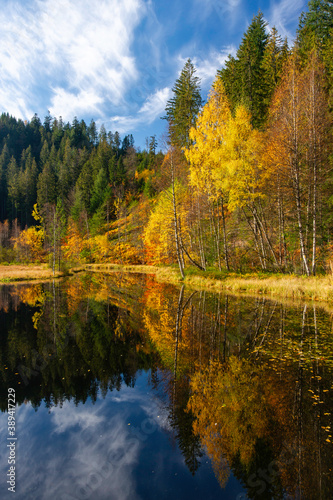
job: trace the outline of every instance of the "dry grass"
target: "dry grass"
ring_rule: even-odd
[[[0,265],[0,283],[5,283],[26,281],[37,280],[46,280],[54,278],[52,270],[45,265],[41,264],[42,265]],[[59,272],[56,272],[55,276],[60,278],[63,274]]]
[[[135,273],[150,274],[154,274],[157,281],[172,283],[178,283],[182,281],[178,270],[167,266],[163,267],[151,265],[135,265],[101,264],[90,264],[83,267],[71,269],[73,273],[78,272],[84,270],[95,272],[109,273],[116,272]]]
[[[239,294],[254,295],[263,294],[271,298],[284,298],[314,300],[320,302],[333,302],[333,277],[329,275],[325,276],[311,277],[288,275],[254,276],[256,275],[227,275],[221,279],[213,278],[203,273],[202,275],[191,274],[185,277],[184,283],[192,288],[201,289],[205,289],[213,292],[228,291],[234,294]],[[141,265],[115,265],[111,264],[99,265],[93,265],[85,266],[89,271],[104,272],[113,272],[118,271],[143,273],[155,275],[158,281],[173,283],[178,283],[182,281],[179,273],[177,269],[170,267],[149,266]]]
[[[263,294],[273,298],[283,298],[302,299],[327,302],[333,302],[333,281],[331,276],[312,277],[292,276],[289,275],[281,276],[268,276],[264,278],[248,277],[227,277],[223,280],[206,279],[199,276],[191,276],[185,282],[192,286],[196,286],[218,292],[224,290],[234,293],[252,294]]]
[[[194,273],[185,277],[184,283],[191,288],[208,290],[214,292],[227,291],[234,294],[255,295],[262,294],[270,298],[313,300],[319,302],[333,303],[333,277],[329,275],[317,277],[311,277],[288,275],[277,275],[265,276],[229,274],[220,279],[212,277],[207,273],[198,274]],[[91,264],[72,269],[72,273],[87,271],[107,273],[120,272],[154,274],[157,280],[161,282],[176,283],[182,282],[178,269],[173,267],[166,267],[143,265],[95,264]],[[47,280],[53,278],[52,270],[43,265],[12,265],[8,266],[0,265],[0,283],[18,281]],[[57,272],[55,277],[62,277],[62,273]]]
[[[71,270],[75,273],[76,272],[80,272],[84,270],[95,272],[101,272],[105,273],[112,272],[128,272],[150,274],[155,274],[158,268],[159,267],[147,265],[131,265],[109,264],[102,264],[87,264],[78,268],[74,268]]]

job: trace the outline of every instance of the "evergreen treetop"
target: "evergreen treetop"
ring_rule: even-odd
[[[169,134],[171,143],[183,147],[189,147],[189,130],[193,125],[203,103],[201,96],[200,79],[195,74],[196,70],[190,59],[188,59],[183,69],[172,90],[174,94],[172,98],[168,100],[166,107],[166,115],[164,118],[168,120],[169,124]]]

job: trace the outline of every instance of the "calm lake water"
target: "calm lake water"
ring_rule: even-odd
[[[150,276],[115,274],[108,275],[82,275],[56,283],[0,287],[1,356],[0,471],[0,498],[73,500],[97,499],[110,500],[283,499],[333,499],[332,409],[333,405],[333,307],[272,301],[263,297],[251,298],[206,293],[158,283]],[[15,393],[15,414],[7,411]],[[9,490],[9,479],[15,482],[15,497]],[[8,460],[15,460],[10,477]],[[16,428],[9,433],[8,421]]]

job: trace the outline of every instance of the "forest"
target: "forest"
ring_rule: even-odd
[[[289,46],[274,27],[269,31],[262,12],[254,16],[242,39],[235,56],[229,56],[224,67],[218,71],[206,102],[202,99],[200,83],[194,64],[188,59],[172,90],[172,98],[167,102],[164,117],[167,129],[164,144],[159,144],[155,136],[147,137],[145,150],[136,149],[132,134],[121,138],[119,134],[75,118],[71,124],[48,114],[43,121],[36,115],[29,121],[23,121],[4,113],[0,116],[0,263],[16,263],[47,262],[54,270],[87,263],[177,264],[183,278],[187,268],[193,266],[203,271],[211,269],[239,272],[260,271],[304,274],[308,276],[333,272],[333,220],[331,214],[333,199],[332,152],[333,84],[333,2],[329,0],[310,0],[307,12],[302,13],[293,46]]]

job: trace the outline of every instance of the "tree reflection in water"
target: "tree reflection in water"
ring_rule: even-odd
[[[138,370],[150,370],[150,383],[158,397],[164,400],[174,437],[192,474],[196,474],[204,449],[211,458],[216,476],[223,489],[231,472],[244,484],[249,498],[313,498],[313,492],[318,492],[317,498],[329,498],[332,486],[332,386],[333,348],[331,311],[309,304],[292,304],[273,302],[263,297],[249,298],[207,293],[156,283],[152,277],[115,274],[82,276],[49,285],[5,286],[0,288],[1,348],[1,410],[5,412],[7,387],[15,387],[18,402],[30,401],[36,409],[44,401],[47,407],[61,405],[67,400],[72,400],[77,404],[88,399],[95,401],[99,390],[105,396],[108,391],[119,390],[123,384],[134,387]]]

